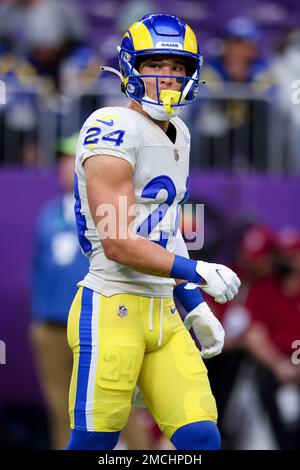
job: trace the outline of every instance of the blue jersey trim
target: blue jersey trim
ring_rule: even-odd
[[[85,233],[87,229],[87,224],[85,216],[81,212],[81,201],[79,193],[78,184],[78,179],[75,173],[74,180],[74,186],[75,204],[74,208],[75,212],[76,222],[79,241],[82,249],[84,253],[88,253],[92,251],[92,246],[90,241],[85,237]]]

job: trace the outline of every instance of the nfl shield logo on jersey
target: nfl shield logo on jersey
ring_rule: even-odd
[[[179,153],[177,149],[174,150],[174,155],[175,161],[178,161],[179,159]]]
[[[127,317],[128,313],[128,311],[127,307],[123,305],[119,305],[118,312],[118,316],[122,318],[123,318]]]

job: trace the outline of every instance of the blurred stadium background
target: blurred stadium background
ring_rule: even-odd
[[[0,5],[0,168],[1,219],[0,310],[0,340],[6,343],[6,357],[0,361],[0,447],[41,449],[51,447],[46,403],[34,363],[28,327],[32,324],[34,288],[33,274],[34,257],[37,250],[37,225],[43,208],[63,192],[58,170],[58,142],[76,133],[90,113],[102,106],[126,104],[127,100],[121,94],[119,80],[108,74],[99,75],[99,65],[104,64],[116,66],[117,46],[128,26],[138,18],[149,12],[174,14],[185,20],[196,32],[204,58],[203,78],[207,83],[200,88],[198,102],[182,113],[192,135],[190,186],[190,201],[205,204],[205,245],[199,253],[191,252],[191,256],[226,262],[239,270],[245,286],[237,302],[225,311],[213,306],[223,322],[228,338],[224,354],[207,365],[219,407],[225,448],[240,449],[300,448],[300,365],[292,362],[293,341],[300,340],[300,219],[298,206],[300,194],[300,102],[297,90],[300,84],[300,3],[295,0],[249,0],[245,1],[155,0],[136,1],[102,0],[69,1],[41,0],[1,0]],[[256,354],[254,345],[262,339],[282,365],[280,370],[260,353]],[[263,313],[258,308],[260,287],[269,300],[279,290],[283,292],[275,308],[266,300]],[[267,406],[266,391],[272,391],[272,406]],[[149,427],[149,417],[141,414],[140,421]],[[282,328],[284,341],[278,340],[278,332]],[[159,440],[159,433],[153,430],[154,440]],[[263,336],[255,329],[263,326]]]

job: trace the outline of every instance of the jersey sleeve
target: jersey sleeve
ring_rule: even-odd
[[[97,155],[109,155],[117,157],[127,161],[135,168],[137,159],[137,149],[139,138],[137,125],[134,119],[126,113],[126,108],[123,112],[121,110],[109,112],[104,108],[92,114],[85,123],[80,133],[77,151],[77,158],[82,165],[87,158]]]
[[[186,258],[189,258],[189,255],[186,244],[184,240],[181,232],[179,228],[178,228],[176,236],[176,241],[174,254],[177,255],[182,256]]]

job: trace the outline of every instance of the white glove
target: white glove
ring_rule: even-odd
[[[224,343],[224,339],[225,333],[221,324],[210,309],[206,302],[202,302],[185,317],[184,324],[187,329],[193,328],[196,337],[202,346],[201,355],[204,358],[208,359],[221,353]]]
[[[196,272],[207,282],[204,284],[200,284],[201,289],[214,298],[216,302],[223,303],[233,299],[238,292],[238,288],[240,287],[241,283],[237,275],[229,268],[221,264],[209,263],[201,261],[197,261]]]

